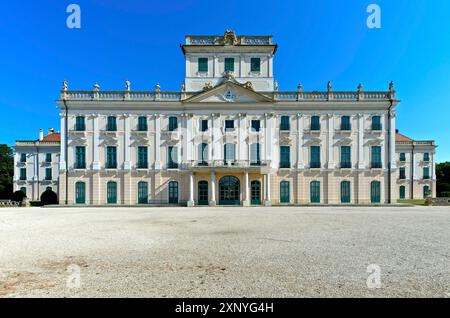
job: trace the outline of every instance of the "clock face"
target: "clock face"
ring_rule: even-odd
[[[234,101],[236,97],[236,95],[233,91],[229,90],[225,92],[223,96],[225,100],[230,101]]]

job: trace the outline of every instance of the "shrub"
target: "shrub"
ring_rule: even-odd
[[[15,192],[12,195],[11,200],[15,202],[23,202],[24,198],[26,198],[26,195],[22,192],[24,191],[19,190]]]

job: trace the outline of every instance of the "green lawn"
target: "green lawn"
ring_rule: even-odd
[[[425,206],[425,199],[422,199],[418,200],[398,200],[398,203],[406,204],[410,204],[417,205]]]

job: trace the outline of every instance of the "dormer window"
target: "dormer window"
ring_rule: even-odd
[[[227,72],[234,72],[234,58],[225,58],[224,65],[224,71]]]
[[[260,58],[251,58],[251,72],[255,72],[256,73],[260,72],[261,61]]]
[[[198,72],[201,73],[207,73],[208,71],[208,58],[198,58]]]

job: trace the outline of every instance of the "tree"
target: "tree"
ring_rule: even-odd
[[[13,153],[13,149],[5,144],[0,144],[0,199],[10,199],[11,197],[13,186],[14,164]]]
[[[445,162],[437,164],[436,168],[437,186],[437,195],[440,196],[450,196],[450,162]]]

